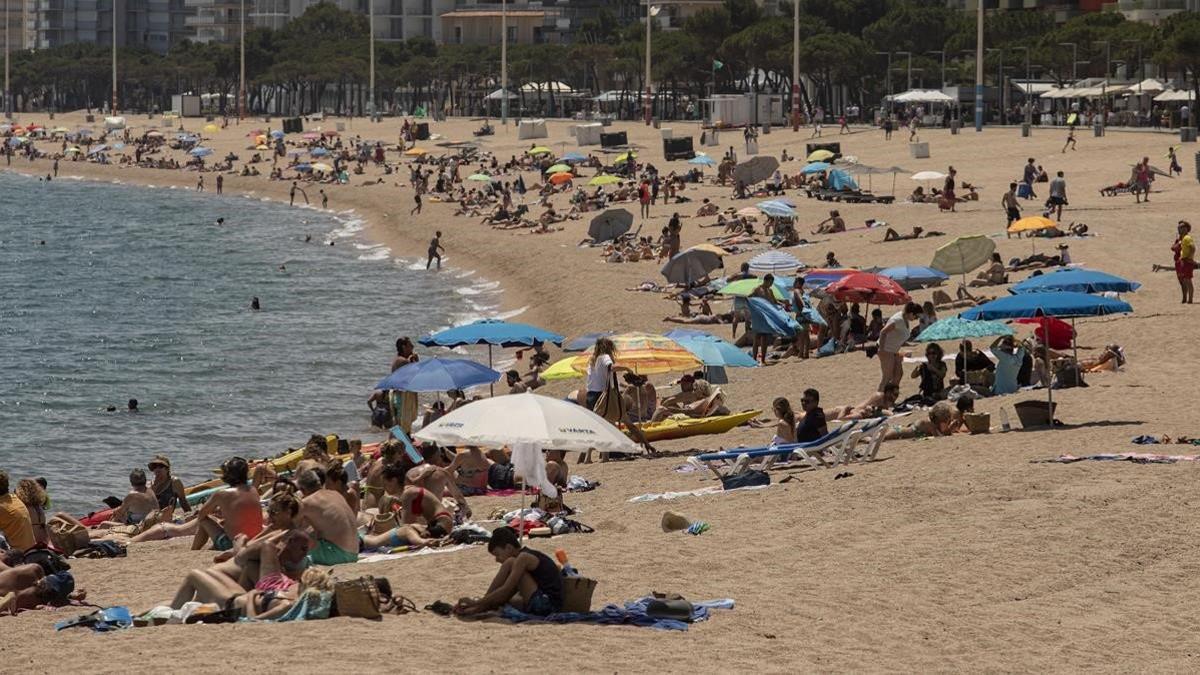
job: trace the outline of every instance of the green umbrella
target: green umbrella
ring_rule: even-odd
[[[493,179],[492,177],[486,174],[476,173],[468,176],[467,180],[474,181],[491,183]]]
[[[754,278],[735,281],[727,284],[718,290],[718,294],[739,297],[748,297],[763,281]],[[774,295],[777,300],[781,300],[785,299],[783,294],[777,286],[773,285],[772,290]]]
[[[571,172],[573,168],[565,164],[559,163],[547,168],[544,173],[549,174],[564,172]]]
[[[955,317],[951,317],[940,320],[920,331],[913,341],[922,342],[933,342],[1008,335],[1013,335],[1013,330],[1003,323],[996,321],[973,321]]]

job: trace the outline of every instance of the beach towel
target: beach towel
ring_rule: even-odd
[[[395,560],[412,557],[442,553],[449,553],[464,550],[474,546],[471,544],[461,544],[455,546],[431,548],[427,547],[415,550],[396,552],[398,553],[364,553],[359,555],[357,563],[372,563]]]
[[[284,622],[325,619],[329,618],[333,600],[333,593],[329,591],[322,591],[316,592],[306,591],[288,610],[283,616],[275,621]],[[243,621],[251,621],[251,619],[243,619]]]
[[[500,612],[500,617],[514,623],[535,622],[564,624],[569,623],[588,623],[604,625],[629,625],[666,630],[688,631],[688,623],[708,620],[712,609],[723,609],[732,610],[735,605],[734,599],[721,599],[692,603],[691,622],[650,616],[647,611],[649,604],[655,599],[651,595],[627,602],[622,606],[611,604],[598,611],[585,613],[560,612],[543,617],[529,614],[506,605]]]
[[[725,490],[720,486],[712,486],[690,491],[678,492],[650,493],[637,496],[630,498],[627,502],[634,503],[642,503],[658,501],[667,501],[674,500],[686,497],[727,493],[736,491],[753,490],[757,490],[770,487],[770,485],[757,485],[738,488],[731,490]]]
[[[107,632],[133,627],[133,620],[129,609],[124,606],[114,606],[95,610],[87,614],[55,623],[55,630],[60,631],[68,628],[81,627],[91,628],[94,632]]]
[[[747,299],[750,312],[752,332],[760,334],[772,334],[787,337],[794,337],[800,326],[794,318],[772,303],[760,298],[752,297]]]
[[[1149,453],[1106,453],[1081,456],[1061,455],[1056,458],[1037,460],[1032,460],[1031,463],[1061,463],[1065,464],[1083,461],[1125,461],[1140,464],[1171,464],[1183,461],[1200,461],[1200,456],[1194,455],[1168,455]]]

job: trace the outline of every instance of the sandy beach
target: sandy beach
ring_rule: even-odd
[[[893,205],[833,205],[791,191],[805,233],[837,207],[852,229],[788,251],[817,267],[831,250],[845,266],[929,265],[934,249],[958,235],[1003,233],[1001,196],[1031,156],[1049,172],[1065,171],[1070,201],[1062,220],[1084,222],[1096,236],[1069,240],[1072,261],[1143,283],[1128,299],[1135,314],[1077,321],[1081,356],[1097,355],[1110,342],[1123,345],[1129,361],[1121,372],[1088,376],[1089,387],[1054,392],[1062,429],[885,442],[876,463],[852,465],[850,478],[796,467],[775,471],[769,489],[631,504],[637,494],[698,489],[714,483],[701,474],[676,472],[683,456],[571,467],[602,487],[567,499],[596,533],[533,542],[543,552],[565,547],[574,565],[599,581],[594,604],[625,601],[653,591],[679,592],[691,600],[733,598],[737,607],[681,633],[609,626],[517,626],[496,621],[464,622],[423,612],[376,622],[347,619],[281,625],[169,626],[98,635],[82,631],[53,632],[52,623],[81,613],[72,607],[1,618],[0,671],[159,672],[184,665],[201,672],[353,669],[372,673],[401,668],[485,672],[556,669],[570,671],[869,671],[1192,670],[1198,661],[1185,631],[1200,619],[1191,510],[1196,464],[1030,463],[1064,454],[1132,452],[1134,435],[1200,436],[1192,416],[1195,307],[1181,305],[1173,272],[1151,273],[1152,264],[1170,265],[1176,220],[1196,218],[1197,189],[1191,144],[1179,150],[1184,176],[1158,179],[1149,204],[1135,204],[1133,196],[1102,197],[1099,188],[1124,180],[1143,155],[1160,167],[1176,135],[1111,130],[1104,139],[1078,132],[1078,150],[1062,153],[1066,129],[962,131],[922,130],[932,157],[912,160],[904,135],[859,128],[846,136],[827,126],[824,137],[866,165],[900,167]],[[412,192],[404,167],[377,186],[375,167],[345,185],[324,185],[332,212],[353,211],[368,221],[367,235],[403,258],[421,259],[434,230],[442,230],[446,266],[501,282],[504,311],[524,309],[517,319],[569,335],[601,330],[664,332],[678,307],[659,294],[627,291],[644,280],[662,281],[657,262],[606,264],[597,249],[580,248],[591,213],[548,235],[494,230],[426,198],[422,213],[411,218]],[[826,408],[863,401],[879,381],[879,362],[858,353],[731,371],[725,390],[731,409],[769,409],[772,399],[816,387]],[[169,600],[186,571],[212,558],[178,540],[131,546],[127,559],[71,561],[91,602],[140,610]],[[419,606],[481,592],[497,568],[483,548],[339,569],[339,576],[382,575]],[[958,204],[957,214],[902,201],[915,186],[907,174],[950,167],[980,189],[981,201]],[[684,191],[691,203],[655,207],[642,232],[657,234],[675,210],[683,217],[684,248],[717,234],[694,215],[703,197],[740,208],[728,188],[707,184]],[[59,176],[194,189],[196,173],[61,161]],[[287,202],[290,182],[228,175],[207,219],[236,217],[238,193]],[[772,431],[743,427],[727,434],[660,443],[668,451],[766,444]],[[659,131],[639,124],[615,124],[660,172],[688,170],[686,162],[663,162]],[[247,132],[280,125],[277,120],[234,123],[204,141],[217,158],[231,151],[247,158]],[[776,130],[759,138],[760,155],[803,155],[810,131]],[[712,524],[700,538],[660,531],[659,518],[668,508]],[[511,125],[479,143],[503,161],[529,148]],[[373,124],[347,120],[344,135],[396,142],[401,120]],[[904,233],[917,225],[946,237],[882,243],[882,229],[861,229],[867,219],[883,220]],[[557,153],[578,150],[565,121],[549,121],[546,145]],[[446,140],[469,140],[479,121],[453,119],[430,126]],[[979,400],[995,424],[1000,406],[1044,397],[1043,391]],[[21,115],[20,123],[82,126],[82,112],[56,116]],[[1030,254],[1032,242],[1000,235],[996,242],[1003,259]],[[51,163],[14,157],[10,170],[45,176]],[[517,504],[515,498],[472,498],[475,513]],[[741,131],[723,132],[713,158],[731,145],[744,157]],[[1148,451],[1185,455],[1193,446],[1160,444]],[[701,135],[696,124],[671,122],[675,135]],[[892,176],[873,176],[874,192],[890,194]],[[730,272],[763,248],[725,258]],[[551,383],[545,393],[563,395],[577,383]],[[135,135],[152,121],[129,116]],[[1038,240],[1037,251],[1050,253],[1056,240]],[[728,326],[698,326],[728,338]],[[205,122],[186,119],[185,128],[198,132]],[[903,394],[916,391],[906,369]],[[418,143],[435,155],[444,151],[432,142]],[[1041,199],[1021,203],[1032,215]],[[793,174],[804,162],[783,165]]]

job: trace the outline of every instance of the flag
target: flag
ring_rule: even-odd
[[[719,70],[723,67],[724,64],[718,60],[713,59],[712,68],[714,71]]]

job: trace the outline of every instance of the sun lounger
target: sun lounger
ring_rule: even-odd
[[[794,454],[808,462],[815,467],[828,466],[821,453],[847,442],[853,432],[859,425],[859,421],[850,421],[822,437],[811,442],[749,448],[742,448],[698,455],[698,459],[702,461],[734,460],[743,455],[753,458],[778,456],[789,457]]]

